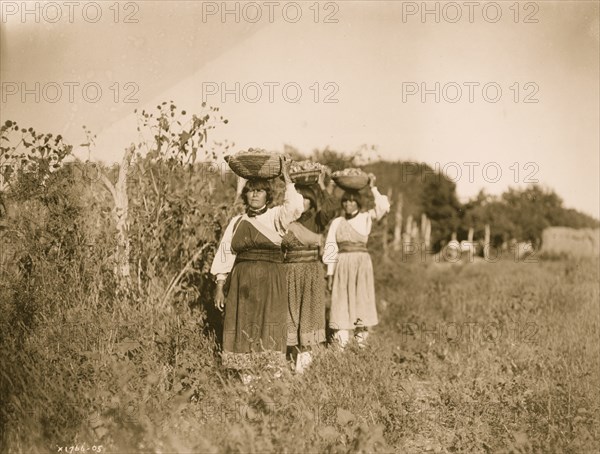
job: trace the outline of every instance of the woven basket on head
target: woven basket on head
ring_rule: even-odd
[[[317,183],[319,176],[321,172],[318,168],[313,170],[309,170],[301,171],[290,173],[290,177],[292,181],[296,184],[301,185],[311,185]]]
[[[264,150],[254,150],[250,150],[231,155],[225,156],[225,160],[229,165],[232,171],[239,176],[248,179],[260,178],[269,179],[276,178],[281,174],[282,168],[281,160],[282,156],[277,153],[271,153]]]
[[[359,190],[365,188],[369,183],[369,177],[367,174],[361,175],[341,175],[337,172],[332,173],[332,178],[337,185],[343,189],[348,190]]]
[[[292,162],[290,169],[290,177],[295,184],[309,186],[318,182],[320,174],[323,173],[329,175],[331,172],[328,167],[319,163],[308,160]]]

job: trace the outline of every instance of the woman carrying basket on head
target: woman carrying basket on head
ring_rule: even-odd
[[[391,208],[386,196],[380,194],[375,185],[375,175],[369,174],[369,182],[374,198],[375,208],[367,211],[360,211],[364,203],[358,191],[346,190],[342,198],[343,215],[333,220],[328,232],[323,258],[323,262],[327,265],[328,287],[332,294],[329,325],[335,332],[335,338],[343,348],[349,340],[350,331],[354,329],[354,336],[362,347],[368,336],[368,328],[374,326],[378,323],[375,299],[374,280],[372,262],[367,249],[367,243],[373,221],[381,219]]]
[[[325,275],[321,258],[324,240],[323,235],[329,222],[335,215],[338,207],[336,200],[332,195],[334,184],[332,180],[327,188],[324,183],[325,174],[322,170],[318,178],[318,184],[306,185],[296,183],[296,189],[304,198],[304,210],[299,219],[290,224],[288,232],[283,239],[284,258],[288,284],[288,336],[287,345],[292,349],[292,358],[296,357],[295,372],[302,373],[305,367],[309,365],[312,359],[310,348],[326,341],[325,328]]]
[[[282,237],[290,224],[302,214],[303,198],[296,190],[289,176],[289,161],[282,161],[282,172],[286,186],[283,205],[268,208],[272,198],[272,185],[267,179],[249,179],[242,190],[242,197],[247,213],[233,217],[226,229],[212,264],[211,272],[217,279],[215,302],[217,308],[225,311],[222,358],[224,367],[238,370],[244,383],[252,380],[252,371],[258,369],[272,369],[277,374],[285,364],[287,325],[287,285],[281,246]]]

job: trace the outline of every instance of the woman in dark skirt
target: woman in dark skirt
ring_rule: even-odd
[[[212,264],[211,272],[217,279],[215,302],[217,308],[225,311],[222,358],[225,368],[239,370],[243,383],[248,383],[252,378],[250,371],[270,369],[277,373],[285,364],[287,324],[287,285],[281,241],[290,224],[303,213],[303,197],[297,193],[289,175],[289,163],[284,161],[283,175],[286,185],[283,205],[267,208],[272,200],[272,188],[269,181],[263,179],[249,180],[241,193],[247,212],[233,218],[226,229]]]
[[[288,232],[284,237],[282,246],[285,253],[284,259],[287,277],[288,289],[288,337],[287,344],[296,363],[295,369],[300,374],[312,359],[310,349],[319,344],[325,342],[325,278],[324,267],[320,259],[324,241],[323,234],[329,221],[334,217],[338,208],[335,198],[331,195],[334,183],[330,182],[329,189],[324,186],[324,173],[319,176],[318,185],[306,186],[296,185],[296,189],[304,197],[304,211],[298,220],[290,224]]]

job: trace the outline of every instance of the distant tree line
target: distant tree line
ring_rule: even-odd
[[[352,166],[358,166],[377,175],[377,185],[384,195],[392,187],[392,214],[397,202],[397,194],[402,193],[404,220],[409,214],[418,220],[423,212],[432,222],[432,244],[437,250],[456,233],[458,240],[466,240],[470,228],[474,228],[474,239],[483,239],[486,223],[491,226],[491,242],[496,248],[512,240],[531,241],[534,246],[540,246],[542,231],[548,226],[562,226],[576,228],[598,228],[600,224],[598,220],[584,213],[563,206],[563,201],[553,190],[534,185],[521,189],[510,188],[499,196],[488,195],[483,189],[477,196],[465,203],[461,203],[457,196],[455,183],[426,164],[407,161],[386,161],[377,156],[370,160],[364,156],[365,146],[356,154],[346,154],[330,149],[316,150],[307,158],[292,147],[286,146],[285,151],[295,159],[311,159],[327,165],[334,171]],[[391,229],[394,221],[390,219]]]

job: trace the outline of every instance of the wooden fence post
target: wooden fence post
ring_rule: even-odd
[[[402,218],[403,198],[402,193],[398,193],[397,197],[397,201],[395,217],[394,237],[393,241],[393,245],[394,251],[399,251],[401,247]]]
[[[383,255],[384,260],[389,260],[388,242],[388,238],[389,216],[385,215],[383,221],[383,233],[382,237]],[[387,194],[388,200],[392,200],[392,187],[389,187]]]
[[[132,143],[125,151],[118,173],[117,181],[114,185],[104,173],[100,173],[101,180],[113,198],[114,205],[112,213],[116,225],[117,233],[117,244],[115,256],[115,264],[114,271],[116,276],[119,280],[119,285],[128,285],[130,282],[130,243],[128,233],[129,221],[128,217],[129,213],[127,186],[127,175],[136,146]]]
[[[416,220],[412,222],[411,238],[413,242],[417,241],[418,242],[420,236],[419,233],[419,228],[417,223]]]
[[[490,228],[489,224],[486,224],[485,227],[484,251],[484,258],[486,261],[489,257],[490,242],[491,234]]]
[[[411,236],[412,232],[413,215],[409,215],[406,221],[405,231],[404,236],[404,243],[408,243],[412,242]]]

